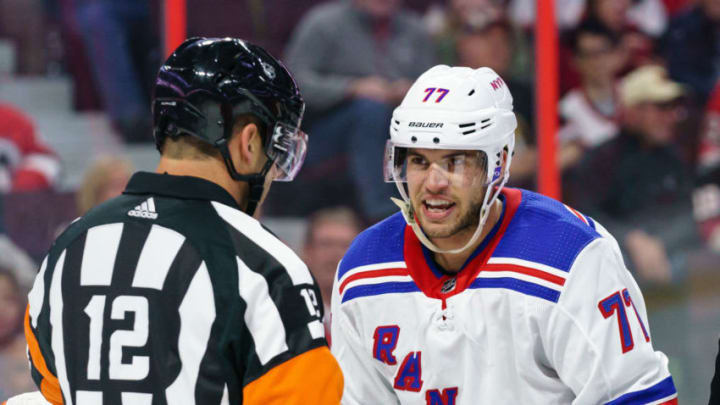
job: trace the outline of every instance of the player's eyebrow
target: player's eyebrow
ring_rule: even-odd
[[[450,151],[447,153],[442,155],[441,157],[442,159],[450,157],[458,156],[462,155],[466,155],[471,151],[457,150],[455,151]],[[416,149],[411,149],[407,152],[409,157],[410,156],[419,156],[428,159],[428,156],[420,152]]]
[[[442,156],[442,158],[455,157],[455,156],[466,155],[468,151],[463,151],[462,150],[458,151],[450,152]]]

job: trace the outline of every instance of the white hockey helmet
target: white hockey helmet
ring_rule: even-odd
[[[509,170],[514,147],[514,137],[517,121],[513,112],[512,97],[507,85],[497,73],[486,67],[476,69],[438,65],[423,73],[412,86],[401,103],[394,111],[390,127],[390,137],[386,147],[384,169],[386,182],[395,182],[404,201],[395,200],[401,208],[406,220],[413,228],[419,239],[431,250],[442,253],[458,253],[470,247],[477,240],[487,219],[490,207],[509,178]],[[450,250],[441,250],[427,238],[416,221],[405,184],[406,179],[403,170],[407,150],[411,148],[429,149],[478,150],[486,163],[484,185],[486,189],[476,232],[464,247]],[[507,151],[507,160],[502,171],[502,152]]]

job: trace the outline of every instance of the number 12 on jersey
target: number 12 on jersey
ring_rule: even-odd
[[[126,380],[137,381],[146,378],[149,372],[149,356],[132,356],[131,362],[127,364],[122,362],[123,347],[142,347],[147,343],[149,326],[148,315],[149,307],[147,297],[122,295],[115,298],[112,302],[110,316],[112,320],[125,320],[127,311],[134,313],[133,330],[115,330],[110,337],[109,352],[109,378],[115,380]],[[100,369],[103,325],[106,300],[106,295],[94,295],[90,300],[84,311],[90,319],[89,332],[89,351],[87,373],[88,380],[100,380]]]
[[[621,345],[623,354],[633,349],[634,342],[626,310],[626,307],[632,307],[643,332],[646,342],[650,342],[650,338],[646,328],[631,298],[627,289],[623,289],[622,291],[618,291],[605,298],[598,303],[598,307],[604,318],[607,319],[616,314],[619,329]]]

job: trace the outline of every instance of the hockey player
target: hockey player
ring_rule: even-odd
[[[299,130],[305,104],[289,72],[262,48],[238,39],[196,38],[186,40],[168,59],[158,73],[153,106],[156,144],[162,155],[156,173],[135,173],[123,194],[100,205],[69,226],[53,244],[30,293],[25,322],[32,376],[45,399],[53,405],[139,404],[338,404],[342,389],[342,375],[325,342],[320,295],[306,264],[251,216],[273,180],[292,180],[303,161],[307,137]],[[12,400],[10,404],[43,400],[33,394]]]
[[[401,211],[361,233],[355,240],[339,265],[332,295],[332,349],[346,377],[343,404],[422,404],[426,405],[495,404],[677,404],[677,394],[663,354],[653,350],[643,297],[632,277],[625,268],[616,242],[600,224],[559,202],[525,190],[505,188],[512,157],[516,124],[510,90],[492,69],[436,66],[419,77],[393,115],[385,157],[386,180],[395,182],[402,198]]]

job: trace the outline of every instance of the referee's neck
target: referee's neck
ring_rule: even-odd
[[[224,189],[233,197],[240,207],[244,207],[247,193],[247,183],[233,180],[230,176],[224,163],[218,159],[173,159],[168,157],[162,156],[156,169],[156,173],[178,176],[190,176],[200,178],[215,183]]]

